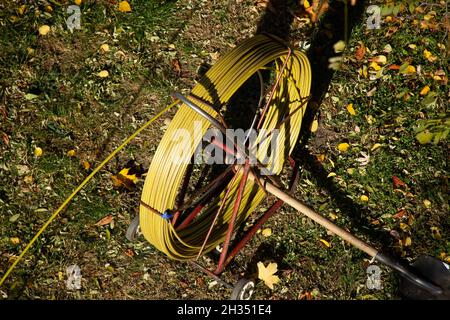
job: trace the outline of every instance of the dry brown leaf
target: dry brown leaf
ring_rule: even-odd
[[[357,49],[355,53],[355,58],[359,61],[363,59],[365,55],[366,51],[366,48],[364,44],[362,42],[359,47]]]
[[[181,65],[179,60],[177,59],[173,59],[172,62],[172,67],[173,71],[177,73],[179,75],[181,72]]]
[[[393,177],[392,175],[393,185],[393,189],[398,189],[400,187],[407,187],[406,183],[405,183],[400,179],[398,177],[394,175]]]
[[[406,216],[407,215],[407,211],[403,209],[399,210],[396,214],[395,213],[392,217],[396,219],[400,219]]]
[[[7,146],[9,146],[9,137],[6,133],[2,132],[2,135],[1,133],[3,143]]]
[[[94,225],[98,226],[102,226],[107,225],[113,220],[113,216],[111,215],[107,215],[109,216],[106,216],[100,220]]]
[[[387,67],[389,70],[399,70],[400,68],[400,66],[396,64],[393,64]]]
[[[133,250],[131,249],[127,249],[125,252],[126,255],[131,258],[134,257],[135,254]]]

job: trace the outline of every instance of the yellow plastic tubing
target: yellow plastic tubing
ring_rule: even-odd
[[[306,105],[305,101],[309,95],[311,82],[311,69],[307,58],[303,52],[293,50],[283,70],[282,66],[287,59],[289,48],[279,40],[267,35],[258,35],[243,42],[225,55],[212,67],[192,90],[192,96],[196,96],[214,106],[215,110],[219,110],[247,80],[259,70],[267,69],[270,64],[275,66],[275,79],[282,72],[281,79],[265,117],[257,138],[262,143],[255,152],[259,161],[267,164],[271,171],[277,174],[281,171],[285,160],[292,151],[298,138]],[[161,213],[174,208],[176,197],[188,164],[210,123],[197,113],[185,105],[181,105],[166,131],[158,147],[148,171],[141,198],[142,202]],[[196,219],[186,228],[177,232],[170,222],[143,205],[140,206],[140,224],[143,235],[153,245],[172,259],[181,260],[191,260],[197,257],[220,204],[228,187],[231,191],[202,253],[208,252],[224,241],[236,198],[238,188],[242,173],[242,168],[236,179],[232,180],[216,198],[212,200]],[[247,179],[235,226],[239,227],[264,198],[265,194],[254,180]],[[267,154],[271,139],[265,139],[273,129],[279,129],[279,134],[275,140],[276,150],[275,154]],[[206,104],[199,105],[212,116],[217,117],[217,112]],[[194,134],[195,122],[201,123],[201,135]],[[283,121],[287,115],[291,115],[287,121]]]

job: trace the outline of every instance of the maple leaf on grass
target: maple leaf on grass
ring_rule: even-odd
[[[136,174],[132,174],[129,172],[131,168],[124,168],[116,175],[110,176],[113,181],[115,186],[118,187],[123,186],[129,190],[133,190],[135,184],[137,180]]]
[[[144,173],[144,170],[140,164],[136,163],[132,160],[130,160],[120,172],[115,175],[112,175],[111,178],[113,182],[115,187],[120,187],[122,186],[131,191],[133,190],[137,182],[139,177]]]
[[[269,288],[273,290],[274,289],[273,285],[278,283],[280,281],[279,277],[274,274],[277,272],[277,263],[269,263],[267,267],[266,268],[262,262],[258,262],[257,267],[258,265],[258,278],[264,281],[264,282]]]

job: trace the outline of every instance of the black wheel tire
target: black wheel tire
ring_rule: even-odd
[[[126,238],[130,241],[132,242],[133,241],[137,238],[139,231],[139,215],[137,215],[131,222],[127,229],[126,234]]]
[[[250,300],[254,291],[255,286],[255,282],[252,280],[243,278],[238,281],[234,287],[231,296],[231,300]]]

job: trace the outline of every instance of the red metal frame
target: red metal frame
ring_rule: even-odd
[[[285,202],[281,200],[277,200],[257,221],[246,233],[243,237],[234,247],[228,256],[225,262],[224,267],[226,267],[231,261],[247,243],[268,220],[277,210],[281,208],[284,203]],[[290,158],[290,163],[293,168],[293,173],[291,178],[290,187],[290,192],[293,192],[295,186],[298,179],[299,173],[298,167],[293,159]]]
[[[245,187],[251,167],[247,157],[245,163],[246,164],[237,166],[233,165],[230,166],[235,172],[233,180],[238,176],[239,168],[244,168],[239,187],[237,196],[234,204],[232,216],[229,224],[226,236],[216,269],[212,272],[194,261],[191,261],[196,267],[212,277],[218,279],[223,282],[218,276],[231,261],[256,233],[262,226],[284,203],[282,200],[277,200],[257,221],[234,246],[229,254],[231,239],[234,231],[234,227]],[[269,106],[271,102],[292,53],[292,49],[288,47],[289,51],[278,76],[275,84],[270,93],[269,98],[261,114],[257,127],[258,130],[262,124]],[[188,226],[202,210],[208,201],[213,197],[212,192],[208,197],[204,198],[182,222],[176,229],[178,231],[182,230]],[[217,219],[223,209],[225,203],[231,189],[231,182],[229,186],[207,234],[197,257],[197,261],[201,255],[208,240]],[[298,179],[298,167],[293,159],[289,157],[289,162],[293,169],[293,172],[290,183],[290,191],[292,193]],[[225,145],[215,139],[211,142],[220,147],[227,153],[235,156],[239,152],[230,149]],[[183,199],[189,182],[191,172],[187,171],[182,187]],[[179,217],[181,211],[177,211],[172,221],[174,225]],[[220,176],[207,186],[214,185],[215,189],[219,184],[214,184]],[[285,121],[290,118],[290,114]]]
[[[233,178],[233,179],[229,185],[219,208],[217,212],[205,238],[201,248],[197,256],[197,260],[201,255],[207,242],[209,238],[213,228],[219,216],[222,211],[226,201],[229,196],[229,194],[231,190],[231,186],[236,178],[237,178],[237,174],[236,172]]]
[[[223,266],[228,250],[231,239],[231,236],[234,230],[234,226],[241,202],[242,197],[245,186],[247,180],[250,167],[250,165],[248,158],[244,166],[244,171],[240,183],[236,200],[234,205],[232,217],[230,221],[229,226],[224,244],[220,257],[218,265],[214,273],[219,275],[223,270]]]

